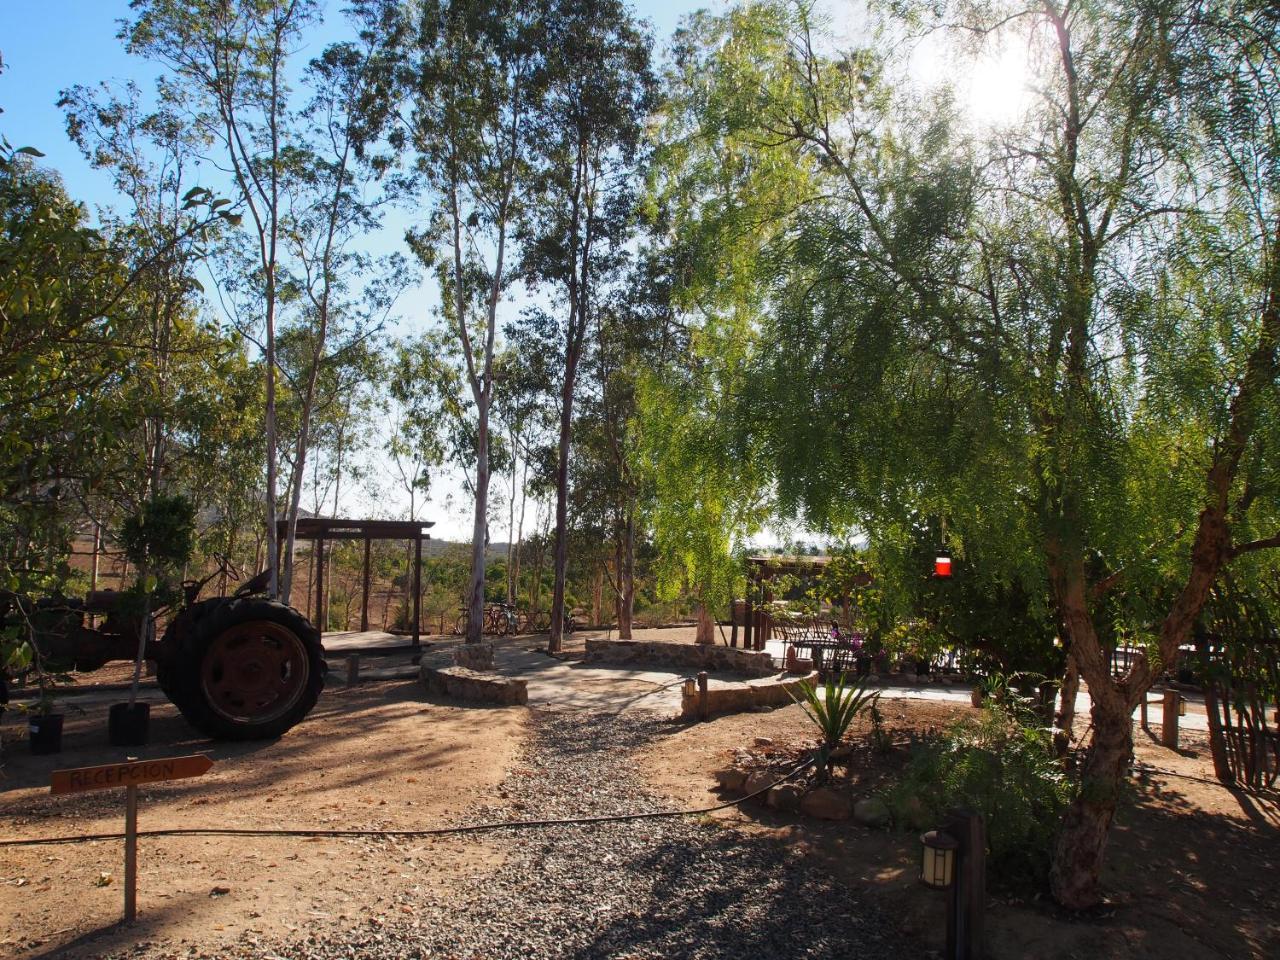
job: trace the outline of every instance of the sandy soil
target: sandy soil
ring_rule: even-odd
[[[1164,771],[1143,778],[1119,813],[1111,841],[1106,885],[1110,903],[1090,918],[1068,917],[1035,891],[992,891],[987,918],[990,956],[998,960],[1090,960],[1094,958],[1183,960],[1265,958],[1280,957],[1280,798],[1251,796],[1226,790],[1214,780],[1206,740],[1184,733],[1179,752],[1160,747],[1155,737],[1137,730],[1137,762]],[[816,856],[885,905],[902,930],[925,936],[943,920],[942,899],[917,884],[919,846],[914,834],[870,830],[852,823],[825,823],[746,805],[716,815],[742,829],[775,835]],[[717,797],[713,773],[731,764],[734,748],[751,748],[755,737],[769,737],[779,746],[812,740],[812,727],[797,706],[762,714],[742,714],[680,728],[639,755],[637,763],[651,785],[682,804],[705,805]],[[890,728],[939,726],[971,708],[951,704],[901,700],[884,702],[881,707]],[[934,948],[941,949],[941,937],[932,937]]]
[[[445,888],[462,876],[498,868],[495,849],[480,838],[424,840],[173,837],[139,840],[139,925],[121,929],[123,854],[119,840],[63,846],[0,848],[0,957],[91,957],[142,941],[180,948],[192,943],[216,957],[218,943],[257,932],[267,935],[309,927],[379,923],[396,912],[407,913],[425,886]],[[141,757],[207,753],[216,765],[205,777],[141,789],[139,829],[190,826],[371,828],[436,826],[456,819],[497,786],[515,756],[524,732],[525,710],[465,708],[427,701],[416,681],[329,688],[310,717],[279,741],[237,745],[211,742],[197,736],[168,704],[152,705],[152,745],[131,751]],[[127,751],[105,745],[106,705],[102,704],[68,716],[62,755],[36,758],[27,754],[20,719],[7,714],[2,730],[6,744],[0,792],[0,832],[7,837],[119,832],[123,824],[123,790],[54,797],[47,790],[50,770],[122,760]]]

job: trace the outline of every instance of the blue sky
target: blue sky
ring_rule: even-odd
[[[61,90],[78,84],[89,85],[106,80],[134,80],[146,91],[159,73],[154,64],[126,54],[117,36],[120,21],[130,15],[128,0],[5,0],[0,5],[0,50],[6,69],[0,76],[0,130],[14,146],[32,145],[46,154],[45,164],[61,172],[71,195],[91,205],[109,203],[115,198],[107,175],[90,167],[66,136],[64,117],[56,105]],[[660,42],[671,34],[683,14],[701,7],[719,7],[720,3],[688,0],[646,0],[635,5],[641,16],[651,21]],[[319,52],[327,42],[344,34],[343,1],[326,3],[324,28],[309,37],[307,46],[300,52],[300,62]]]

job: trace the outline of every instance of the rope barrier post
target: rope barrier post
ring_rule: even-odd
[[[697,674],[697,679],[699,702],[699,720],[705,722],[709,717],[708,672],[702,671]]]
[[[137,825],[138,791],[137,786],[130,784],[126,789],[125,846],[124,920],[127,924],[136,921],[137,853]]]

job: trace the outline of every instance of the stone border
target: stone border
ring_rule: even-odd
[[[618,664],[639,663],[665,665],[707,672],[725,671],[755,677],[771,676],[777,673],[770,653],[709,644],[696,644],[661,641],[586,639],[585,644],[585,661]]]
[[[799,688],[802,683],[816,683],[818,676],[816,671],[805,676],[788,678],[784,673],[766,678],[723,685],[707,689],[707,716],[723,715],[746,712],[759,707],[775,707],[791,705],[799,694]],[[689,720],[696,720],[701,718],[701,695],[694,680],[686,679],[682,687],[681,710],[679,718]]]
[[[420,671],[420,677],[428,692],[468,702],[489,703],[504,705],[528,705],[527,680],[482,673],[459,666],[439,668],[423,664]]]

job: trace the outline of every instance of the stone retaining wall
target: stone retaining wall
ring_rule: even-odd
[[[424,665],[420,671],[420,677],[429,693],[445,696],[463,701],[507,705],[524,705],[528,703],[527,681],[520,679],[481,673],[459,666],[441,668]]]
[[[638,663],[668,665],[692,670],[713,672],[724,671],[755,677],[767,676],[776,673],[771,655],[763,651],[753,651],[716,645],[653,641],[586,639],[585,644],[585,661],[618,664]]]
[[[745,712],[756,707],[775,707],[789,705],[800,696],[799,687],[802,682],[816,683],[818,675],[816,671],[804,677],[786,678],[779,676],[708,688],[707,694],[707,716]],[[701,717],[700,696],[695,680],[687,680],[683,683],[680,719],[695,720]]]

